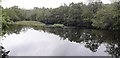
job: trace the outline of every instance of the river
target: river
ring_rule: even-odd
[[[10,51],[9,55],[12,56],[113,56],[120,57],[120,33],[119,31],[115,31],[97,30],[89,29],[71,28],[54,28],[36,27],[18,26],[11,26],[10,28],[6,29],[6,31],[3,37],[3,41],[2,39],[1,42],[6,49]]]

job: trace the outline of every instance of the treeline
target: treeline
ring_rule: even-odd
[[[65,4],[57,8],[43,8],[45,7],[41,8],[36,7],[33,9],[22,9],[17,6],[15,6],[8,8],[4,9],[4,10],[10,18],[11,20],[16,21],[37,21],[42,22],[46,24],[65,24],[63,25],[68,26],[82,27],[91,28],[105,29],[110,30],[120,30],[120,2],[115,2],[111,4],[104,4],[101,2],[94,2],[87,5],[82,3],[71,3],[68,5]]]
[[[4,11],[1,5],[0,7],[0,28],[8,27],[8,24],[12,22],[12,20],[10,20],[11,16],[10,18],[8,14],[7,16],[7,12],[6,14],[5,9]]]

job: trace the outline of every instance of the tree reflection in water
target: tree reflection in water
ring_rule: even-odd
[[[8,53],[11,51],[6,51],[4,47],[0,45],[0,58],[8,58]]]
[[[97,50],[101,44],[107,44],[105,45],[106,47],[106,51],[104,51],[112,56],[118,58],[116,57],[120,57],[120,35],[119,37],[120,32],[118,31],[113,31],[99,30],[89,30],[77,28],[53,28],[39,27],[35,26],[37,27],[33,26],[35,27],[30,27],[36,30],[47,32],[52,33],[56,35],[60,35],[58,36],[64,39],[62,40],[66,40],[67,39],[72,42],[81,43],[85,43],[85,47],[88,48],[93,52],[97,52]],[[12,27],[8,29],[4,29],[7,31],[4,33],[10,34],[14,33],[18,34],[22,31],[26,31],[25,26],[18,26],[14,25],[16,26],[10,26]]]
[[[11,51],[7,51],[1,44],[3,43],[1,43],[2,37],[6,37],[3,35],[8,34],[9,35],[13,33],[18,34],[20,34],[20,31],[27,31],[25,30],[26,26],[24,29],[24,26],[20,26],[14,25],[13,26],[9,26],[9,28],[3,28],[2,30],[2,34],[0,36],[0,58],[8,58],[8,53]]]
[[[85,47],[88,48],[93,52],[97,52],[97,50],[101,44],[107,44],[106,47],[106,51],[104,51],[112,56],[117,58],[120,57],[120,35],[119,37],[120,32],[118,31],[113,31],[99,30],[83,30],[85,29],[81,30],[78,28],[71,28],[73,29],[69,28],[47,28],[43,30],[45,30],[45,32],[55,33],[54,34],[58,35],[64,39],[64,40],[67,39],[72,42],[81,43],[85,43]]]

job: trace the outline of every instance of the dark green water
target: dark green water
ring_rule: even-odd
[[[120,57],[120,32],[118,31],[114,31],[96,30],[87,29],[71,28],[53,28],[35,27],[17,26],[12,26],[9,28],[4,30],[6,31],[2,41],[3,46],[8,50],[10,50],[10,51],[9,55],[12,56],[113,56]]]

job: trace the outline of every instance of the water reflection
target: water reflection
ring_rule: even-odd
[[[106,52],[115,57],[119,57],[120,55],[120,35],[119,37],[120,32],[118,31],[112,31],[98,30],[87,30],[73,29],[63,29],[56,28],[47,30],[48,32],[53,33],[59,35],[59,36],[64,38],[64,39],[68,38],[70,40],[68,41],[79,43],[83,43],[84,42],[85,43],[85,47],[88,48],[93,52],[97,52],[98,47],[102,45],[101,44],[107,43],[106,44]]]
[[[119,37],[120,32],[118,31],[114,31],[96,30],[81,30],[78,28],[54,28],[36,27],[32,27],[34,29],[31,29],[31,27],[20,26],[12,26],[8,29],[6,29],[6,37],[4,42],[3,40],[4,45],[10,49],[11,51],[11,55],[42,55],[49,56],[51,55],[56,56],[54,55],[61,56],[98,56],[106,56],[110,55],[114,57],[120,57],[120,35]],[[12,43],[13,41],[16,42],[16,45],[12,45],[15,43]],[[23,54],[22,54],[25,50],[27,52]],[[34,47],[35,50],[34,51],[32,47]],[[34,53],[31,52],[35,51],[34,52]],[[30,53],[32,54],[27,54]],[[29,49],[28,47],[29,45]],[[10,35],[11,34],[13,35]]]

